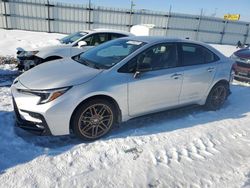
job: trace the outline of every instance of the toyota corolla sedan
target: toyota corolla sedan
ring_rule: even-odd
[[[143,115],[192,104],[204,105],[209,110],[217,110],[221,108],[228,96],[231,77],[230,73],[233,61],[223,55],[211,46],[201,43],[188,40],[172,39],[161,37],[129,37],[118,39],[105,43],[82,54],[67,59],[50,62],[38,66],[24,73],[15,80],[11,88],[15,113],[18,127],[43,135],[63,135],[72,133],[85,140],[94,140],[106,135],[115,124]]]

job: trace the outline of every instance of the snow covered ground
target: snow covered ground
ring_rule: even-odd
[[[0,44],[0,56],[15,56],[16,54],[16,48],[21,47],[28,50],[55,44],[59,44],[58,43],[57,39],[61,38],[66,35],[52,33],[38,32],[34,32],[18,30],[6,30],[0,29],[0,39],[1,37]]]
[[[161,187],[217,187],[221,188],[228,187],[250,187],[250,84],[233,83],[232,94],[222,110],[214,112],[208,112],[199,107],[165,112],[139,118],[122,124],[119,128],[115,128],[106,138],[90,143],[82,142],[71,136],[53,137],[38,137],[14,128],[13,111],[9,87],[0,87],[0,187],[120,187],[148,187],[152,188]],[[60,35],[56,34],[39,33],[23,31],[12,31],[0,30],[0,36],[4,36],[0,43],[0,55],[6,55],[15,56],[15,47],[37,47],[37,41],[41,47],[46,40],[52,41]],[[12,65],[0,65],[0,81],[6,75],[17,74]],[[232,46],[213,45],[229,57],[236,48]]]

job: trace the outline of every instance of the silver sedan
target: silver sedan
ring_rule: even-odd
[[[161,37],[129,37],[110,41],[77,56],[42,64],[24,73],[15,80],[12,87],[13,102],[18,126],[29,131],[42,135],[64,135],[72,132],[79,137],[86,140],[94,140],[106,135],[115,124],[132,118],[151,113],[193,104],[203,105],[209,110],[217,110],[223,105],[229,94],[229,85],[230,87],[232,61],[210,46],[205,44],[188,40],[172,39]]]

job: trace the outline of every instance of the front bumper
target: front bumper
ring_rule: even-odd
[[[27,94],[22,92],[19,92],[18,89],[26,89],[19,81],[14,81],[13,85],[11,86],[11,90],[13,98],[13,104],[16,116],[17,126],[34,133],[42,135],[49,135],[51,134],[55,136],[64,135],[70,134],[70,122],[71,116],[75,108],[74,100],[74,96],[71,92],[67,92],[63,95],[51,102],[44,104],[38,105],[40,98],[39,96]]]
[[[40,114],[32,112],[26,111],[24,111],[24,112],[29,114],[30,116],[35,118],[41,120],[41,122],[35,122],[29,121],[22,119],[16,104],[15,100],[13,98],[13,104],[15,115],[16,122],[16,126],[34,134],[44,136],[52,135],[50,130],[46,122],[44,117]]]
[[[250,64],[243,63],[239,62],[235,62],[237,63],[233,66],[234,73],[235,71],[234,75],[234,79],[241,81],[245,81],[250,82]]]
[[[42,63],[44,60],[41,58],[34,55],[33,55],[29,57],[26,57],[18,55],[17,56],[18,63],[17,68],[20,70],[27,70],[37,65]]]

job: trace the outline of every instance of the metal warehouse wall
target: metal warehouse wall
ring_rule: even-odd
[[[63,33],[70,33],[81,30],[97,28],[109,28],[129,31],[131,26],[131,25],[142,24],[154,24],[155,28],[151,30],[150,35],[159,35],[164,36],[185,38],[188,37],[192,39],[210,43],[231,44],[236,44],[239,40],[243,43],[250,43],[250,39],[249,32],[250,28],[248,22],[234,21],[227,21],[218,18],[196,15],[191,15],[167,12],[160,12],[140,10],[135,10],[132,12],[128,9],[111,8],[95,6],[89,7],[86,5],[78,5],[45,0],[0,0],[0,27],[7,29],[18,29],[34,31],[39,31]]]

